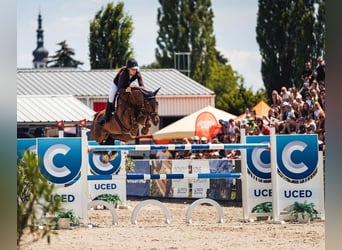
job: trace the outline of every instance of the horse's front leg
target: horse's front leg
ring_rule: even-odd
[[[141,131],[142,133],[142,134],[146,135],[148,133],[149,129],[151,126],[150,120],[151,121],[150,117],[148,117],[145,121],[144,127],[143,127]]]
[[[130,135],[132,136],[136,136],[138,133],[139,126],[134,115],[131,115],[131,126]]]

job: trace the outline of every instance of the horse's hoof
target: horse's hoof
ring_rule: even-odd
[[[143,135],[146,135],[148,133],[149,129],[148,127],[143,127],[141,131]]]
[[[109,156],[107,154],[103,154],[105,155],[102,155],[102,162],[103,164],[107,164],[109,160]]]
[[[115,159],[118,155],[118,152],[116,151],[112,151],[115,153],[112,153],[109,157],[109,161],[111,161]]]

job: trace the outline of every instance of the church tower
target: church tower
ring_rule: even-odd
[[[34,57],[33,62],[33,67],[36,68],[46,68],[48,59],[48,52],[44,47],[43,32],[44,32],[42,28],[42,20],[40,12],[39,11],[38,20],[37,39],[37,46],[35,50],[32,53]]]

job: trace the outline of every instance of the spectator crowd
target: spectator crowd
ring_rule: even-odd
[[[246,108],[242,119],[219,120],[221,127],[221,131],[215,137],[211,138],[201,137],[195,136],[191,138],[184,138],[182,143],[240,143],[241,128],[244,128],[246,135],[270,135],[271,127],[274,127],[276,134],[318,134],[319,149],[325,151],[325,121],[326,117],[325,112],[325,63],[322,57],[318,57],[316,66],[313,68],[310,61],[306,62],[301,76],[302,84],[300,90],[294,86],[290,87],[282,86],[280,90],[273,90],[268,113],[259,117],[254,109]],[[179,151],[175,153],[172,158],[220,158],[235,159],[240,157],[240,150],[210,150],[194,151],[188,150],[186,151]]]

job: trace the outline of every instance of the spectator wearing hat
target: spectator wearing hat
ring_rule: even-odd
[[[208,141],[207,137],[203,136],[202,136],[200,140],[200,144],[207,144],[208,142]]]
[[[227,127],[228,125],[228,134],[234,134],[236,133],[237,127],[235,123],[234,119],[229,119],[228,123]]]
[[[313,107],[313,102],[314,102],[312,97],[310,91],[306,91],[304,95],[305,97],[304,101],[309,105],[310,109]]]
[[[280,94],[282,98],[283,103],[285,101],[287,101],[288,103],[289,99],[290,91],[288,91],[287,87],[283,86],[281,88]]]
[[[229,122],[222,119],[218,119],[220,120],[218,121],[221,127],[221,129],[220,133],[217,134],[218,139],[221,143],[222,139],[222,138],[226,132],[228,123]]]
[[[195,135],[197,136],[193,136],[191,139],[191,143],[194,144],[199,144],[200,143],[200,139],[199,136]]]
[[[298,92],[296,95],[295,99],[295,103],[297,103],[299,111],[301,109],[304,103],[303,100],[302,95]]]
[[[257,124],[255,122],[255,118],[251,116],[251,117],[248,118],[248,123],[246,127],[246,134],[252,135],[253,134],[253,130],[257,127]]]
[[[280,114],[279,117],[279,121],[278,121],[274,124],[277,132],[280,133],[284,132],[285,130],[285,121],[287,120],[287,116],[289,111],[289,106],[290,104],[288,102],[284,101],[281,106]]]

